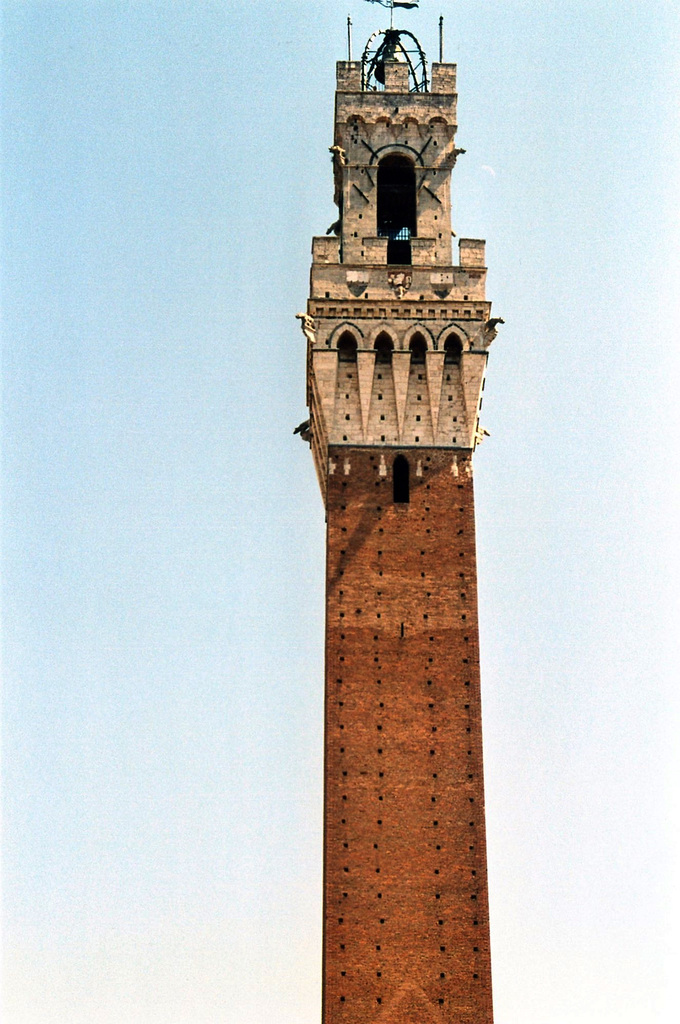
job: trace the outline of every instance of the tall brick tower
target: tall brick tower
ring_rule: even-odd
[[[428,67],[417,40],[407,32],[389,29],[369,39],[362,61],[338,62],[333,162],[338,221],[331,236],[314,238],[310,299],[301,323],[308,342],[308,433],[327,515],[323,1024],[491,1024],[492,1013],[482,750],[472,454],[480,435],[478,421],[488,348],[496,332],[485,293],[484,241],[460,239],[458,266],[452,263],[450,176],[456,161],[456,66],[441,62]]]

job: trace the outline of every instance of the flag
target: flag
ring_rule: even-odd
[[[378,3],[387,8],[402,8],[411,9],[419,7],[419,0],[367,0],[367,2]]]

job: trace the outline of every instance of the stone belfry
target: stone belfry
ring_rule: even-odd
[[[333,163],[338,220],[329,236],[314,238],[310,299],[301,323],[308,343],[307,386],[310,421],[301,430],[311,447],[327,514],[323,1024],[491,1024],[492,1013],[482,748],[472,454],[481,435],[479,417],[488,347],[497,330],[485,297],[484,241],[460,238],[457,266],[452,259],[450,176],[456,161],[456,65],[439,62],[429,68],[416,38],[391,28],[370,38],[361,61],[338,62]]]

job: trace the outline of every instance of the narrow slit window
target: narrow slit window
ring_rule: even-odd
[[[402,455],[397,455],[394,461],[393,468],[393,502],[402,504],[409,503],[410,499],[409,476],[409,464],[407,459]]]

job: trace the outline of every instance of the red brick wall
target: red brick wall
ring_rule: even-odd
[[[392,503],[392,462],[399,449],[341,447],[329,452],[333,469],[328,481],[324,938],[324,1024],[366,1024],[382,1018],[388,1024],[431,1020],[461,1024],[490,1024],[492,1016],[482,757],[473,489],[468,456],[459,453],[454,474],[454,452],[439,449],[403,450],[410,464],[410,504]],[[388,472],[380,475],[381,455]]]

